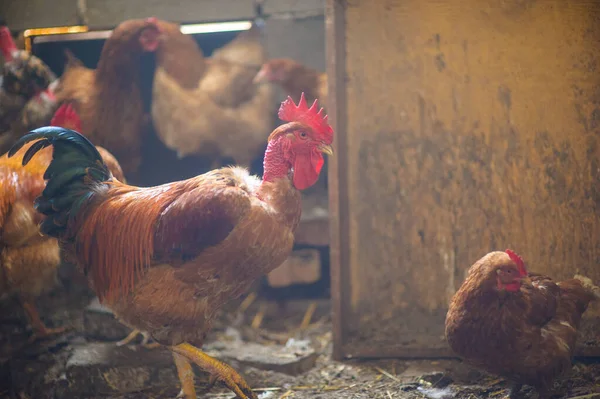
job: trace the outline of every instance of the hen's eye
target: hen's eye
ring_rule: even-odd
[[[304,139],[308,138],[307,137],[307,133],[303,131],[302,130],[299,134],[300,137]]]

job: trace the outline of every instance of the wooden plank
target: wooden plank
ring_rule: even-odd
[[[301,221],[295,233],[295,244],[315,246],[329,246],[329,222],[327,218],[318,218],[320,219],[301,220]]]
[[[328,203],[327,190],[321,179],[317,185],[302,197],[302,216],[298,227],[295,233],[295,245],[325,246],[329,246],[329,232]]]
[[[328,117],[336,133],[334,139],[334,146],[336,154],[328,164],[328,181],[330,240],[330,260],[333,338],[333,358],[339,360],[345,357],[344,348],[346,326],[344,316],[348,314],[347,300],[349,281],[344,266],[348,265],[349,245],[348,237],[349,219],[347,180],[347,176],[342,167],[347,164],[346,109],[346,93],[345,70],[346,58],[344,0],[326,0],[326,65],[328,77]]]
[[[315,283],[321,279],[321,264],[320,251],[313,249],[302,249],[293,251],[283,264],[282,264],[267,275],[267,280],[270,287],[277,288],[284,288],[296,284],[311,284]]]
[[[394,348],[388,348],[384,351],[378,348],[347,346],[343,351],[345,360],[355,358],[361,359],[394,358],[417,358],[421,359],[426,358],[436,359],[443,358],[458,358],[449,347],[419,348],[404,348],[400,347]],[[600,358],[600,347],[590,347],[579,345],[575,351],[575,357],[582,358]]]
[[[332,96],[328,110],[336,128],[336,157],[332,158],[329,174],[333,313],[336,359],[351,353],[426,355],[444,352],[443,321],[447,305],[471,264],[489,251],[512,248],[523,256],[531,269],[561,280],[581,272],[600,284],[600,142],[600,73],[600,3],[596,1],[444,0],[434,2],[382,0],[375,6],[368,0],[328,1],[326,12],[327,34],[327,68]],[[598,332],[600,307],[594,304],[585,318]],[[591,354],[600,344],[591,335],[585,350]]]
[[[88,24],[93,27],[106,26],[114,26],[127,19],[143,18],[153,16],[166,20],[181,22],[217,21],[243,19],[250,19],[255,17],[256,0],[180,0],[175,4],[158,0],[86,0]],[[0,13],[12,29],[22,29],[42,27],[73,25],[79,23],[77,16],[77,0],[56,0],[51,2],[44,0],[23,0],[19,1],[0,1]],[[323,10],[325,0],[277,0],[279,1],[264,1],[264,11],[266,15],[288,13],[299,16],[316,14]]]

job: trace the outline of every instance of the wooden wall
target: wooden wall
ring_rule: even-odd
[[[18,30],[32,28],[80,24],[82,16],[90,27],[112,27],[124,20],[155,16],[161,19],[180,22],[195,22],[238,19],[247,19],[255,17],[255,0],[179,0],[175,2],[159,0],[9,0],[0,1],[0,15],[7,21],[11,28]],[[263,2],[263,9],[266,14],[288,13],[295,16],[321,14],[324,6],[324,0],[268,0]]]
[[[332,159],[329,178],[332,219],[332,259],[336,356],[436,356],[447,352],[442,328],[447,305],[471,264],[489,251],[510,248],[522,255],[532,271],[546,273],[560,280],[581,272],[600,284],[600,2],[579,0],[446,0],[432,1],[410,0],[327,0],[327,51],[332,117],[337,129],[337,156]],[[598,306],[589,310],[588,329],[600,329]]]

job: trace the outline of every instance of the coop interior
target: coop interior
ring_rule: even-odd
[[[436,0],[231,0],[179,1],[19,0],[0,3],[0,375],[0,398],[23,399],[116,398],[367,399],[600,398],[600,2],[588,0]]]

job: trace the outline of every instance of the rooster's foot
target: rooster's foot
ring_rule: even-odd
[[[174,353],[187,359],[188,366],[190,361],[195,363],[204,370],[208,372],[211,376],[208,387],[212,387],[217,381],[221,381],[240,399],[257,399],[256,395],[251,389],[245,380],[230,366],[218,360],[211,357],[192,345],[185,343],[170,348]],[[175,358],[178,365],[178,371],[183,388],[184,393],[187,385],[188,392],[183,396],[187,399],[191,394],[190,381],[191,365],[189,368],[189,373],[186,365],[176,356]],[[192,399],[196,396],[190,396]],[[191,383],[192,388],[194,383]]]
[[[176,399],[195,399],[197,398],[194,385],[194,374],[191,365],[190,361],[185,357],[177,353],[173,353],[174,358],[182,388]]]

